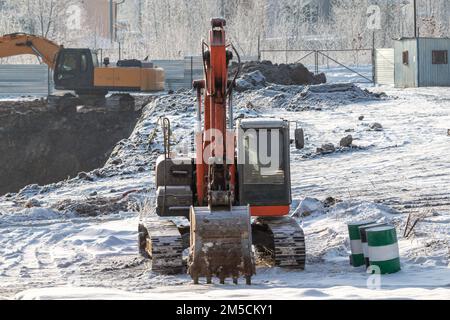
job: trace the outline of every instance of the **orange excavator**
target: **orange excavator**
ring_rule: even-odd
[[[147,92],[164,91],[165,74],[163,69],[155,68],[152,63],[138,60],[126,60],[118,61],[116,66],[110,66],[109,58],[105,58],[101,66],[96,52],[89,49],[81,49],[65,48],[43,37],[21,33],[0,36],[0,58],[29,54],[36,56],[53,70],[55,89],[74,92],[78,97],[67,95],[62,97],[54,96],[49,97],[49,104],[59,108],[67,108],[74,104],[101,104],[105,102],[105,97],[110,91],[131,92]],[[112,96],[110,102],[134,105],[134,101],[129,94],[118,94]]]
[[[302,270],[305,266],[305,243],[303,230],[295,219],[289,217],[291,198],[289,121],[279,119],[242,119],[235,123],[232,100],[233,91],[239,70],[232,79],[228,80],[229,64],[234,55],[240,61],[238,52],[226,42],[225,19],[213,18],[209,44],[202,42],[205,79],[194,82],[198,103],[196,145],[196,158],[171,158],[170,139],[171,132],[169,119],[164,119],[163,124],[165,151],[156,163],[156,185],[157,189],[156,214],[143,218],[139,226],[139,245],[141,254],[152,259],[152,271],[163,273],[179,273],[186,269],[196,285],[202,277],[210,284],[215,276],[223,283],[230,278],[237,285],[239,277],[244,277],[247,284],[251,284],[251,279],[256,271],[256,258],[265,260],[274,266]],[[189,218],[190,224],[187,242],[187,233],[178,221],[179,217]],[[186,266],[183,260],[183,251],[189,247],[189,255]],[[267,155],[272,159],[267,162]]]

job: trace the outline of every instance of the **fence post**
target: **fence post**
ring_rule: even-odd
[[[48,79],[48,95],[49,97],[52,93],[51,84],[51,71],[50,67],[47,67],[48,71],[47,75]]]
[[[193,78],[193,57],[191,54],[190,61],[191,65],[190,66],[191,82],[190,86],[192,86],[194,81]]]
[[[319,51],[317,50],[315,50],[315,74],[317,75],[319,72]]]
[[[259,34],[258,36],[257,48],[258,52],[258,62],[262,61],[261,60],[261,37]]]
[[[286,44],[285,51],[286,52],[285,59],[286,64],[288,64],[288,45],[289,39],[287,36],[286,40]]]
[[[375,45],[376,47],[375,31],[373,32],[372,49],[372,79],[374,86],[376,83],[376,50]]]

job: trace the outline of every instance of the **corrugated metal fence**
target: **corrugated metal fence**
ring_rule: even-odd
[[[203,61],[201,56],[188,56],[181,60],[153,60],[155,65],[165,69],[166,75],[166,90],[177,90],[181,88],[192,88],[192,84],[194,80],[203,79]],[[255,56],[242,57],[242,62],[251,61],[257,60],[259,58]]]
[[[0,65],[0,96],[21,96],[25,95],[44,96],[48,94],[48,69],[46,65]],[[203,64],[201,56],[188,56],[181,60],[153,60],[155,65],[164,69],[166,73],[166,90],[177,90],[183,88],[191,89],[193,80],[203,79]],[[258,57],[246,57],[241,60],[245,61],[256,60]]]
[[[381,84],[394,85],[394,71],[395,67],[394,56],[394,49],[388,48],[381,49],[375,49],[375,81],[377,84]]]
[[[47,65],[33,65],[0,65],[0,96],[20,96],[24,95],[43,96],[48,95],[48,69]]]

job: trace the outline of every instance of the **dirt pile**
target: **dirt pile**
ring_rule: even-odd
[[[89,171],[100,167],[105,163],[116,144],[122,139],[130,135],[139,117],[139,112],[91,112],[67,114],[62,114],[48,111],[43,102],[14,102],[9,108],[4,102],[0,108],[0,160],[0,194],[17,191],[27,185],[37,183],[42,185],[63,180],[70,176],[75,176],[81,171]]]
[[[97,216],[101,215],[128,211],[128,204],[126,200],[120,199],[109,198],[99,197],[93,197],[79,201],[68,199],[59,202],[53,206],[53,209],[64,212],[75,213],[82,216]]]
[[[310,85],[326,83],[327,81],[325,74],[321,73],[322,74],[315,75],[307,69],[304,65],[299,63],[291,64],[274,64],[270,61],[264,61],[260,62],[256,61],[242,63],[242,75],[249,74],[258,71],[264,76],[266,81],[269,83],[284,85]],[[238,63],[233,63],[230,68],[230,74],[234,75],[238,67]]]
[[[35,99],[33,100],[24,100],[4,101],[0,101],[0,117],[11,114],[16,113],[21,113],[23,114],[33,112],[39,112],[47,110],[47,99]]]

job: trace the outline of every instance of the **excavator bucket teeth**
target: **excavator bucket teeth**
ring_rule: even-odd
[[[255,273],[255,268],[252,247],[251,219],[248,207],[233,207],[230,211],[226,210],[222,211],[212,211],[207,207],[197,208],[192,207],[190,212],[191,218],[191,246],[189,258],[188,271],[195,283],[199,283],[199,278],[206,278],[209,284],[212,277],[216,277],[220,279],[220,283],[224,283],[226,279],[233,279],[235,284],[238,278],[242,276],[246,278],[246,282],[250,283],[251,278]]]

